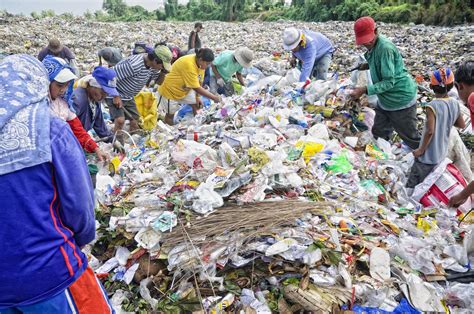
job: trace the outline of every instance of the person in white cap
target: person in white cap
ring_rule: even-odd
[[[42,62],[47,71],[50,82],[49,90],[50,102],[50,109],[52,114],[67,122],[75,136],[84,150],[89,153],[95,153],[100,162],[101,161],[108,159],[108,155],[100,149],[100,148],[97,144],[84,129],[78,117],[70,108],[68,103],[71,95],[68,96],[66,93],[69,87],[77,77],[73,73],[69,65],[63,60],[63,59],[49,55],[44,58]]]
[[[313,77],[319,80],[326,80],[329,67],[332,60],[332,55],[334,51],[333,45],[329,39],[321,33],[308,30],[300,30],[293,27],[285,29],[283,33],[283,45],[286,50],[292,51],[293,57],[291,61],[292,66],[296,66],[296,60],[298,60],[302,63],[299,81],[304,82]]]
[[[241,86],[245,86],[245,83],[241,73],[244,68],[249,68],[253,59],[253,51],[246,47],[240,47],[233,51],[227,50],[220,53],[211,65],[210,89],[212,93],[216,94],[217,93],[227,96],[234,94],[234,90],[231,78],[235,74]]]

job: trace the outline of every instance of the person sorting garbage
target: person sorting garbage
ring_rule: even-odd
[[[230,50],[224,51],[217,56],[211,65],[212,70],[210,80],[210,91],[215,94],[222,94],[229,97],[235,93],[232,81],[232,76],[235,74],[241,86],[246,86],[241,72],[245,68],[249,68],[253,59],[253,51],[246,47],[240,47],[233,51]]]
[[[171,67],[172,54],[168,47],[161,45],[154,48],[152,52],[133,55],[121,61],[113,67],[117,74],[117,88],[119,96],[105,98],[109,109],[111,117],[114,122],[114,132],[117,132],[117,137],[123,144],[123,134],[120,132],[123,128],[127,118],[130,122],[130,132],[139,129],[138,123],[139,115],[134,98],[143,88],[153,75],[158,77],[159,73],[158,71],[162,69],[169,71]]]
[[[298,60],[302,63],[299,81],[304,82],[309,79],[314,78],[318,80],[326,80],[327,78],[328,70],[332,60],[332,55],[334,51],[333,45],[329,39],[321,33],[308,30],[300,30],[293,27],[285,29],[283,33],[283,45],[285,49],[292,52],[292,58],[290,62],[291,66],[295,68],[297,60]]]
[[[455,85],[457,89],[460,99],[467,105],[470,110],[471,118],[471,125],[474,130],[474,60],[468,60],[461,64],[457,69],[455,73]],[[457,194],[452,197],[449,202],[449,206],[458,207],[464,203],[474,192],[474,180],[468,184],[468,185],[464,190]]]
[[[120,49],[115,47],[106,47],[101,49],[97,52],[99,59],[99,66],[103,66],[103,60],[108,63],[107,64],[109,68],[110,67],[114,66],[123,59],[122,53]]]
[[[211,49],[207,48],[200,48],[196,54],[187,55],[182,57],[175,61],[169,74],[167,74],[162,84],[158,89],[158,105],[161,111],[165,113],[165,122],[172,126],[174,115],[179,108],[180,104],[187,104],[192,106],[193,112],[195,115],[197,110],[202,107],[202,101],[199,96],[201,95],[210,99],[216,102],[221,102],[221,96],[212,93],[202,87],[205,69],[214,61],[214,55]]]
[[[73,133],[86,152],[91,153],[95,153],[99,161],[103,161],[108,159],[108,155],[100,149],[98,145],[84,129],[81,122],[75,113],[71,109],[69,106],[69,99],[64,98],[67,91],[72,83],[77,77],[73,74],[71,69],[63,59],[48,55],[42,62],[48,73],[50,81],[50,91],[49,95],[51,100],[50,105],[50,109],[53,115],[60,118],[68,123]]]
[[[80,74],[74,53],[66,46],[64,46],[58,39],[54,38],[50,39],[48,45],[41,50],[38,55],[38,58],[41,62],[48,55],[60,58],[66,61],[71,68],[73,72],[78,77]]]
[[[434,91],[435,97],[431,102],[426,105],[426,115],[427,119],[424,128],[421,144],[413,153],[415,160],[410,172],[406,186],[409,188],[413,188],[424,180],[433,169],[446,158],[448,151],[448,145],[451,128],[454,126],[461,128],[465,128],[465,123],[460,111],[458,101],[448,96],[448,92],[452,89],[454,82],[454,75],[450,68],[442,68],[432,73],[430,87]]]
[[[354,29],[356,41],[356,45],[364,46],[367,50],[364,56],[368,63],[362,66],[368,66],[373,84],[368,86],[356,87],[352,92],[352,97],[356,99],[360,98],[363,94],[372,95],[377,95],[378,100],[375,110],[376,113],[372,130],[372,134],[376,138],[380,137],[388,141],[395,130],[406,144],[413,150],[419,148],[420,138],[420,134],[417,128],[416,103],[417,86],[414,80],[410,76],[405,67],[402,56],[397,48],[389,39],[384,36],[379,34],[375,22],[372,18],[367,16],[359,19],[355,22]]]
[[[94,192],[83,152],[67,123],[50,114],[49,103],[50,84],[47,71],[36,58],[26,55],[11,55],[0,61],[0,86],[9,86],[5,93],[0,93],[1,112],[0,119],[0,134],[5,135],[0,152],[0,201],[2,205],[2,225],[0,233],[0,313],[45,313],[52,314],[75,313],[114,313],[106,293],[88,264],[88,259],[80,248],[95,239]]]
[[[72,100],[73,107],[83,127],[87,131],[94,130],[98,137],[102,138],[106,142],[111,142],[114,135],[107,126],[103,116],[101,105],[107,95],[112,97],[119,96],[116,86],[116,73],[113,69],[109,69],[98,65],[94,70],[91,75],[87,75],[78,81],[78,87],[73,91]],[[114,146],[115,150],[124,151],[119,141],[114,141]]]

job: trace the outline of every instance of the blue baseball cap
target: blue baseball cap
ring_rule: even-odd
[[[100,66],[98,66],[93,70],[92,75],[96,81],[100,84],[101,88],[110,96],[119,96],[119,94],[116,88],[116,78],[117,74],[116,74],[115,70],[107,68]]]

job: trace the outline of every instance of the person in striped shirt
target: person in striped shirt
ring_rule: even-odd
[[[106,102],[108,106],[111,117],[114,122],[114,132],[118,132],[117,137],[123,143],[123,135],[118,133],[123,129],[126,119],[130,120],[130,132],[139,128],[138,123],[139,115],[134,98],[143,88],[152,77],[157,76],[161,70],[169,71],[171,67],[172,54],[168,47],[161,45],[154,48],[152,52],[134,55],[122,60],[112,68],[117,72],[117,89],[119,95],[112,98],[106,98]]]

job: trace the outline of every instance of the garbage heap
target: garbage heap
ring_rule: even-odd
[[[86,248],[94,271],[101,277],[118,312],[208,313],[290,313],[305,311],[321,313],[346,311],[384,313],[419,313],[428,311],[466,313],[474,311],[474,287],[471,268],[474,249],[472,215],[459,222],[464,213],[444,206],[424,207],[410,198],[404,186],[412,157],[408,149],[395,138],[391,142],[373,139],[370,132],[374,117],[369,98],[353,101],[348,96],[351,88],[365,78],[363,71],[351,77],[335,77],[325,82],[314,81],[304,88],[297,81],[297,70],[288,71],[286,76],[264,76],[255,69],[246,74],[249,86],[242,94],[226,98],[222,104],[208,104],[194,117],[189,115],[179,116],[178,124],[171,127],[161,122],[145,136],[130,135],[128,154],[114,157],[110,169],[101,168],[97,177],[98,222],[97,241]]]

